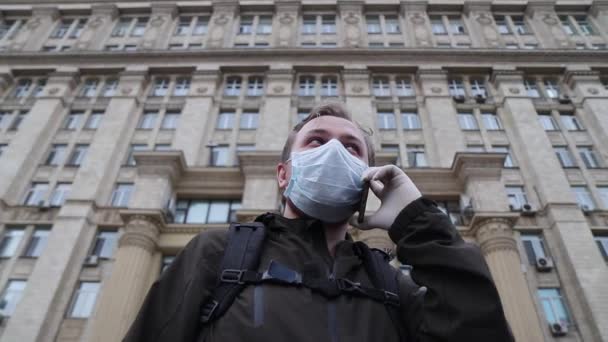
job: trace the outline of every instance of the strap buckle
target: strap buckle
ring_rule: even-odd
[[[243,270],[233,269],[226,269],[224,270],[223,270],[220,277],[220,281],[226,283],[230,283],[245,284],[242,280],[244,272]]]
[[[358,282],[354,282],[348,279],[343,278],[339,278],[335,280],[339,290],[342,291],[350,293],[363,293],[361,288],[361,284]]]
[[[219,304],[220,303],[216,300],[214,299],[210,302],[208,302],[204,305],[203,305],[200,319],[201,323],[206,323],[210,321],[215,311]]]
[[[396,306],[400,306],[400,299],[398,295],[392,292],[388,291],[384,290],[386,291],[383,291],[384,295],[385,304],[393,305]]]

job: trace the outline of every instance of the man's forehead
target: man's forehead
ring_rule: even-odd
[[[302,135],[306,135],[312,133],[322,133],[323,131],[327,133],[335,133],[352,135],[363,140],[363,136],[358,126],[353,122],[343,118],[332,116],[320,116],[309,121],[303,126],[299,133]]]

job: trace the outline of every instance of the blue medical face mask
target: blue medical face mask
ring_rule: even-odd
[[[363,184],[361,178],[363,173],[368,167],[365,163],[348,152],[344,146],[337,139],[332,139],[323,145],[313,149],[291,153],[291,177],[284,195],[300,210],[307,215],[325,222],[333,223],[345,221],[356,211],[356,207],[361,199]]]

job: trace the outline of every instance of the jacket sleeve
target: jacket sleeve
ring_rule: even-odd
[[[201,233],[193,238],[176,257],[172,263],[153,284],[148,292],[136,318],[122,342],[157,342],[164,341],[187,342],[194,341],[199,332],[200,327],[199,320],[200,307],[202,303],[209,295],[216,281],[217,267],[221,253],[220,241],[222,237],[214,233]]]
[[[503,311],[501,302],[487,265],[478,247],[463,240],[448,217],[436,207],[435,202],[421,197],[402,210],[389,230],[389,236],[397,245],[397,257],[400,262],[412,266],[411,277],[420,286],[426,287],[426,291],[413,291],[410,284],[403,280],[400,283],[401,298],[405,299],[402,308],[402,315],[410,341],[422,342],[439,341],[477,341],[510,342],[514,341]]]

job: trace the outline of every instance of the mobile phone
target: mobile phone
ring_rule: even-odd
[[[359,207],[358,214],[357,222],[361,223],[363,222],[365,213],[369,190],[369,181],[365,181],[363,184],[362,196]]]

